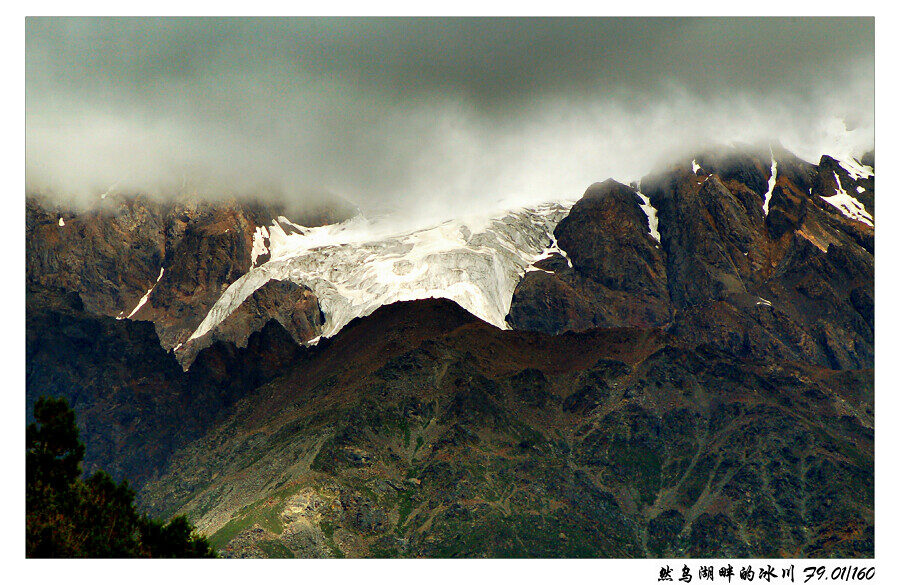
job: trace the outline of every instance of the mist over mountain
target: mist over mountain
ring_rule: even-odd
[[[174,196],[197,193],[207,198],[254,194],[308,202],[327,192],[347,199],[370,215],[388,212],[431,219],[453,216],[457,210],[578,197],[585,185],[608,176],[627,182],[709,144],[777,140],[800,157],[815,163],[822,154],[858,156],[873,146],[874,23],[872,19],[305,19],[29,19],[26,23],[26,176],[28,190],[49,192],[72,207],[90,206],[108,189]]]

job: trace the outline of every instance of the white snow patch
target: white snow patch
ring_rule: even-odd
[[[830,197],[822,197],[822,199],[838,209],[844,215],[849,218],[866,224],[874,228],[873,217],[866,210],[863,204],[846,192],[842,186],[838,174],[834,173],[835,178],[837,183],[836,194]]]
[[[257,289],[271,279],[289,280],[313,290],[326,317],[322,335],[329,338],[354,318],[368,315],[381,306],[395,302],[431,298],[451,299],[476,316],[500,328],[509,328],[505,321],[515,288],[522,276],[535,262],[557,252],[570,261],[551,233],[557,224],[568,212],[574,202],[551,203],[446,221],[435,226],[398,232],[393,218],[369,220],[359,215],[342,223],[310,228],[279,219],[268,227],[270,260],[252,269],[229,286],[189,338],[197,338],[212,330]],[[288,234],[284,228],[287,224],[296,232]]]
[[[857,189],[857,192],[861,194],[861,193],[865,192],[865,188],[861,186],[857,186],[856,191]]]
[[[871,166],[864,165],[852,157],[847,156],[838,160],[839,165],[846,170],[854,181],[858,180],[861,178],[867,178],[874,175],[874,170]]]
[[[251,266],[256,266],[257,258],[262,255],[268,254],[268,249],[265,242],[269,237],[268,229],[264,226],[260,227],[256,227],[253,238],[253,243],[251,253]]]
[[[534,266],[533,265],[528,267],[527,267],[525,272],[534,272],[539,271],[544,272],[550,274],[555,274],[555,272],[551,270],[548,270]]]
[[[701,169],[700,164],[699,166],[697,162],[696,159],[692,160],[692,169],[695,174]]]
[[[649,235],[659,243],[661,243],[660,235],[658,229],[658,217],[656,208],[653,207],[648,197],[641,193],[638,186],[638,190],[636,190],[636,194],[642,202],[640,207],[648,217]]]
[[[164,272],[164,268],[161,268],[160,273],[156,281],[147,291],[139,301],[135,308],[131,312],[127,317],[129,319],[138,312],[139,309],[145,304],[148,299],[150,294],[160,280],[163,276]]]
[[[183,343],[178,343],[175,347],[174,345],[173,351],[177,351],[178,350],[182,347]]]
[[[61,216],[58,221],[58,225],[59,227],[63,227],[66,225],[63,218]]]
[[[770,307],[773,305],[770,301],[763,298],[759,297],[757,302],[756,303],[757,306],[761,305]]]
[[[767,216],[769,211],[769,204],[776,184],[777,174],[777,163],[770,147],[771,162],[770,177],[768,183],[768,189],[766,194],[765,194],[763,206],[764,215]]]

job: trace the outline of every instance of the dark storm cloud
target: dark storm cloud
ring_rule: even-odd
[[[119,188],[174,192],[189,185],[210,193],[274,189],[290,194],[330,190],[369,206],[418,203],[437,210],[460,200],[475,202],[501,197],[542,198],[577,195],[589,182],[611,175],[624,179],[637,176],[659,158],[712,141],[778,139],[811,158],[830,148],[860,149],[871,144],[873,131],[874,25],[873,19],[28,19],[26,24],[27,176],[29,186],[86,195],[118,182]]]

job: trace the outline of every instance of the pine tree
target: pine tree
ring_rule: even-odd
[[[26,554],[30,557],[115,557],[198,558],[216,556],[206,539],[196,534],[185,516],[177,516],[167,524],[139,514],[134,505],[135,494],[125,481],[117,484],[106,472],[98,471],[85,481],[81,479],[81,463],[86,449],[80,441],[74,413],[65,400],[41,397],[34,407],[35,422],[26,428]]]

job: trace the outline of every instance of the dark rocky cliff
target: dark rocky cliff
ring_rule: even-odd
[[[874,219],[874,177],[855,179],[830,156],[813,166],[776,147],[773,154],[778,167],[766,214],[764,210],[772,161],[769,151],[733,150],[697,157],[698,171],[681,165],[644,178],[640,187],[656,209],[661,240],[659,244],[649,236],[647,218],[641,210],[636,188],[610,181],[592,186],[555,230],[556,239],[573,264],[571,269],[559,254],[537,264],[542,270],[527,273],[515,291],[508,320],[513,327],[547,332],[576,331],[598,326],[637,326],[666,325],[710,343],[725,344],[743,354],[797,360],[836,369],[873,367],[874,227],[848,217],[824,199],[841,190],[852,193]],[[701,316],[709,311],[729,320]]]

